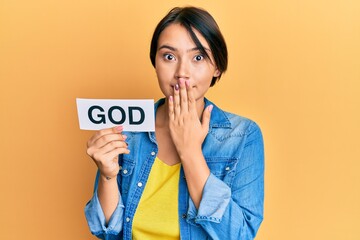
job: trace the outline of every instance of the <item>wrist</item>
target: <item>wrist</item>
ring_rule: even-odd
[[[117,177],[118,176],[107,176],[101,173],[100,174],[100,180],[104,182],[111,182],[116,181]]]
[[[190,162],[194,160],[192,159],[199,159],[204,158],[201,148],[196,149],[192,149],[192,148],[185,151],[183,151],[179,153],[178,152],[181,162]]]

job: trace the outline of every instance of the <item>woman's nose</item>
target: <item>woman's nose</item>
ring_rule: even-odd
[[[189,78],[190,74],[189,68],[189,64],[185,61],[183,60],[179,60],[181,61],[178,61],[177,69],[176,72],[176,76],[174,76],[178,79],[182,78],[187,79]]]

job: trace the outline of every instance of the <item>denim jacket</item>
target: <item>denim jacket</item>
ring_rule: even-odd
[[[191,199],[188,191],[183,169],[180,170],[179,187],[178,211],[180,228],[180,239],[185,240],[192,239],[196,240],[211,239],[231,240],[236,239],[246,240],[254,238],[263,218],[264,184],[264,156],[262,135],[260,129],[253,121],[221,110],[205,98],[205,107],[211,104],[214,106],[212,110],[208,134],[202,146],[203,154],[211,173],[205,184],[199,208],[197,209]],[[85,208],[85,213],[91,233],[102,239],[113,240],[123,239],[127,240],[132,239],[132,221],[148,178],[158,150],[154,132],[126,132],[128,146],[130,154],[119,155],[120,170],[117,178],[119,189],[119,202],[107,225],[105,223],[105,218],[97,195],[98,173],[95,182],[94,195]],[[159,105],[164,104],[164,98],[155,103],[155,112]]]

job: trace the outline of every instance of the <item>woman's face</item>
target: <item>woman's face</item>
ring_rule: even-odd
[[[163,93],[167,97],[174,94],[174,86],[178,83],[180,79],[189,80],[190,85],[193,89],[195,99],[197,100],[202,99],[209,88],[213,77],[218,77],[220,73],[212,63],[214,60],[208,44],[205,39],[197,30],[193,29],[194,32],[211,59],[211,61],[203,56],[191,38],[187,29],[179,24],[171,24],[163,30],[158,39],[158,47],[155,60],[155,67],[160,88]]]

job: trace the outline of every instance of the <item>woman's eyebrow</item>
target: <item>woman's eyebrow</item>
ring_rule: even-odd
[[[158,50],[165,49],[163,48],[168,49],[172,51],[177,51],[177,49],[168,45],[163,45],[159,47]]]
[[[199,47],[196,47],[192,48],[186,51],[189,52],[196,51],[200,51],[200,48]],[[210,52],[211,52],[211,50],[205,47],[203,47],[204,50]]]
[[[167,45],[164,45],[160,46],[158,50],[165,49],[163,48],[171,50],[172,51],[178,51],[176,50],[178,49],[171,46]],[[186,51],[189,52],[196,51],[200,51],[200,48],[199,47],[196,47],[192,48]],[[207,48],[203,47],[205,50],[211,52],[211,50]]]

